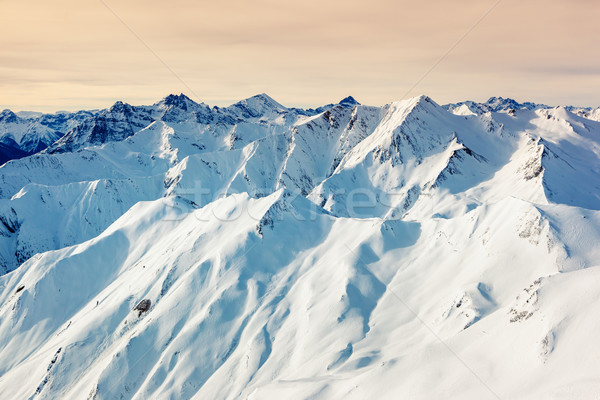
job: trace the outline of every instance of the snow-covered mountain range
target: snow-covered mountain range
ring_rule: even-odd
[[[23,112],[15,113],[5,108],[0,114],[0,165],[11,159],[16,159],[42,151],[55,142],[72,129],[94,116],[97,111],[82,111],[73,113],[61,112],[50,114]]]
[[[198,104],[184,95],[171,95],[150,106],[134,106],[120,102],[105,110],[50,114],[1,112],[0,121],[1,152],[6,161],[0,173],[0,399],[96,399],[435,398],[592,398],[600,392],[600,345],[598,341],[600,294],[600,109],[547,106],[494,97],[484,103],[466,102],[441,106],[425,95],[377,107],[361,105],[351,97],[317,109],[287,108],[263,93],[224,108]]]

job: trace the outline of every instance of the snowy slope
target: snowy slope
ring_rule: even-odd
[[[600,124],[588,111],[517,103],[509,99],[493,98],[488,102],[441,106],[425,95],[379,107],[363,106],[351,98],[317,111],[286,108],[263,93],[222,109],[196,103],[183,95],[171,95],[152,106],[130,106],[122,103],[96,114],[43,153],[8,162],[0,168],[0,259],[5,274],[0,277],[0,398],[33,399],[125,399],[428,398],[593,398],[600,393],[600,346],[595,339],[600,323],[596,311],[600,303]]]
[[[14,160],[5,164],[0,171],[0,217],[11,222],[0,231],[0,272],[4,273],[15,268],[33,254],[82,242],[98,234],[137,201],[154,199],[173,192],[180,178],[174,178],[179,171],[186,168],[189,162],[186,158],[213,157],[217,152],[255,146],[262,140],[289,141],[295,123],[306,118],[306,113],[286,109],[263,93],[224,109],[212,108],[192,101],[184,95],[171,95],[152,106],[134,107],[121,102],[85,120],[43,152],[20,160]],[[110,190],[103,192],[103,199],[92,196],[95,206],[91,208],[86,194],[95,189],[98,184],[112,188],[119,188],[117,196]],[[60,232],[63,228],[60,220],[67,217],[73,221],[75,231],[66,235]],[[71,196],[86,202],[71,210],[63,204],[71,204]],[[41,193],[22,195],[30,185],[41,186]],[[43,223],[34,216],[42,210],[48,210],[49,215]],[[253,115],[243,119],[241,109]],[[272,181],[269,185],[269,193],[274,186]],[[61,216],[66,209],[68,216]],[[271,156],[265,154],[263,160]],[[107,208],[112,211],[102,213]]]

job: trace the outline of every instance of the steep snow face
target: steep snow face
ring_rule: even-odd
[[[503,157],[499,156],[507,145],[500,145],[496,137],[476,137],[472,132],[479,128],[477,122],[457,117],[447,112],[425,95],[411,100],[394,103],[385,108],[380,122],[371,134],[355,146],[344,156],[332,175],[322,182],[309,196],[312,200],[339,215],[358,217],[400,217],[415,205],[422,196],[430,197],[432,193],[461,192],[491,177]],[[359,207],[353,210],[347,205],[359,202],[365,203],[365,197],[376,204],[372,207]],[[496,147],[490,155],[486,154],[492,146]]]
[[[294,130],[280,178],[281,185],[298,190],[305,196],[309,194],[315,186],[332,174],[336,167],[351,149],[371,134],[380,120],[380,112],[377,108],[358,106],[349,108],[338,105],[296,126]]]
[[[149,107],[116,103],[111,109],[88,114],[46,152],[8,162],[0,168],[0,373],[0,398],[188,399],[275,398],[586,398],[600,391],[597,371],[600,348],[595,337],[600,321],[594,314],[600,303],[600,125],[589,110],[535,105],[499,98],[442,107],[425,95],[376,108],[362,105],[350,97],[320,110],[291,109],[262,94],[221,109],[197,103],[183,95],[172,95]],[[5,113],[5,123],[39,120],[43,115]]]

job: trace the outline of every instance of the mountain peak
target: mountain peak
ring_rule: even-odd
[[[127,103],[125,103],[122,101],[117,101],[110,107],[109,111],[112,113],[117,112],[124,112],[132,107],[132,106]]]
[[[502,105],[519,104],[516,100],[509,98],[504,98],[500,96],[496,97],[497,96],[492,96],[487,100],[486,104],[493,105]]]
[[[261,93],[248,98],[227,107],[227,109],[244,118],[251,118],[260,117],[274,112],[279,114],[287,111],[287,108],[276,101],[268,95],[264,93]]]
[[[162,103],[166,105],[175,105],[175,106],[183,104],[190,102],[195,103],[194,101],[184,94],[180,93],[179,95],[174,94],[170,94],[164,98],[161,102]]]
[[[341,100],[339,103],[341,105],[351,106],[360,105],[360,104],[356,99],[351,96],[348,96]]]
[[[410,98],[396,102],[394,103],[402,104],[412,109],[417,107],[418,106],[424,106],[428,104],[431,105],[435,107],[439,107],[439,105],[427,95],[421,94],[421,95]]]
[[[538,104],[530,102],[519,103],[519,102],[511,98],[495,97],[495,96],[489,98],[485,104],[490,107],[492,111],[499,111],[509,109],[527,109],[531,110],[537,108],[547,108],[547,106],[542,104]]]
[[[181,109],[186,110],[193,108],[199,104],[197,103],[186,95],[182,93],[178,94],[170,94],[154,105],[165,107],[164,108],[172,107]]]
[[[11,123],[17,122],[18,117],[17,116],[14,112],[9,109],[5,109],[0,112],[0,122]]]
[[[285,107],[271,97],[265,93],[261,93],[244,100],[242,101],[250,102],[254,101],[264,103],[262,104],[269,105],[270,107],[283,109],[287,108]]]
[[[427,102],[432,103],[433,101],[430,97],[424,94],[422,94],[420,95],[415,97],[415,98],[417,101],[418,102],[424,101]]]

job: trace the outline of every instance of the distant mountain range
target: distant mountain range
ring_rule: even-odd
[[[64,112],[49,114],[30,112],[15,113],[7,109],[0,113],[0,165],[11,159],[16,159],[43,151],[50,153],[58,153],[75,150],[88,146],[102,144],[111,141],[123,140],[157,120],[174,122],[185,113],[194,113],[199,124],[218,121],[232,123],[236,120],[265,116],[270,112],[292,113],[299,115],[315,115],[333,106],[332,104],[316,109],[288,109],[264,94],[255,96],[225,108],[211,107],[204,104],[198,104],[184,94],[168,96],[152,106],[134,106],[118,101],[110,109],[101,110],[81,111],[72,113]],[[358,104],[351,96],[342,100],[339,104],[346,106],[352,106]]]
[[[214,107],[196,103],[187,96],[182,94],[168,96],[152,106],[134,106],[118,101],[110,109],[73,112],[60,112],[52,114],[46,114],[35,112],[23,112],[15,113],[7,109],[0,113],[0,165],[11,159],[16,159],[43,151],[54,153],[76,150],[87,146],[122,140],[132,135],[157,120],[172,122],[179,118],[178,114],[188,112],[196,114],[198,123],[206,123],[213,120],[227,121],[231,122],[237,119],[253,118],[271,111],[302,116],[311,116],[324,112],[336,104],[330,104],[314,109],[286,108],[265,94],[261,94],[224,108]],[[548,109],[553,107],[532,103],[519,103],[514,100],[500,97],[492,97],[485,104],[469,101],[445,105],[446,109],[475,113],[496,112],[513,109]],[[581,108],[569,106],[566,109],[586,118],[600,120],[600,108]],[[350,96],[342,100],[337,104],[348,107],[360,104]]]

